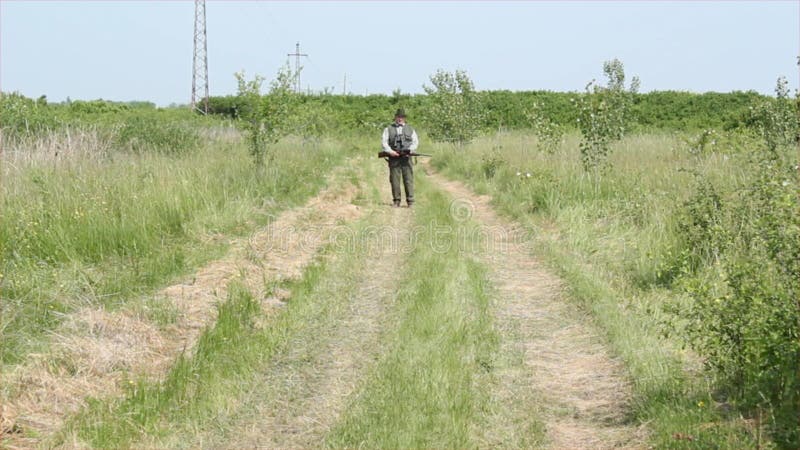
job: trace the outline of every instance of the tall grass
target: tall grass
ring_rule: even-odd
[[[325,140],[302,148],[298,142],[287,141],[276,146],[282,156],[267,168],[255,169],[242,145],[224,141],[209,141],[178,154],[121,151],[105,152],[78,151],[65,155],[36,155],[22,150],[4,153],[1,163],[0,206],[0,294],[2,309],[0,316],[0,363],[16,363],[42,342],[38,337],[58,323],[61,316],[83,305],[102,305],[112,308],[187,271],[223,251],[225,242],[215,236],[244,233],[275,211],[297,203],[316,191],[325,181],[320,175],[339,162],[345,151],[337,144]]]
[[[735,186],[748,177],[743,154],[737,152],[692,154],[687,150],[684,137],[676,133],[631,136],[616,144],[609,161],[613,169],[595,177],[585,174],[581,167],[576,135],[568,135],[556,154],[538,152],[534,136],[521,133],[500,133],[462,148],[439,147],[434,165],[449,175],[466,180],[475,190],[492,196],[496,208],[531,228],[537,238],[539,252],[567,281],[572,297],[591,313],[606,335],[611,348],[625,361],[635,383],[635,415],[653,429],[652,442],[658,447],[684,447],[707,446],[729,448],[754,445],[758,432],[724,407],[714,409],[715,399],[709,380],[699,374],[699,358],[684,350],[682,339],[663,338],[674,319],[664,306],[686,303],[683,293],[671,289],[669,269],[670,253],[678,241],[675,213],[691,194],[695,172],[723,186]]]
[[[179,447],[197,445],[198,430],[215,430],[220,436],[228,432],[239,406],[247,403],[247,398],[262,381],[263,372],[268,371],[276,356],[289,351],[289,346],[301,340],[321,339],[348,310],[365,264],[370,242],[356,239],[351,246],[333,256],[336,245],[323,250],[316,261],[304,270],[302,278],[295,280],[266,280],[268,287],[292,292],[284,309],[266,317],[259,300],[235,281],[228,291],[228,299],[220,306],[218,321],[203,332],[192,354],[181,355],[163,381],[132,380],[127,393],[122,398],[98,399],[72,418],[50,444],[86,443],[98,448]],[[364,235],[372,224],[367,219],[350,226],[354,235]]]

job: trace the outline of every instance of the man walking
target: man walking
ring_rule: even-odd
[[[414,200],[414,191],[413,168],[409,154],[417,149],[419,143],[417,134],[413,127],[406,123],[406,116],[403,109],[398,109],[395,114],[393,123],[384,129],[382,136],[382,148],[389,155],[388,162],[393,202],[393,207],[399,207],[401,203],[401,191],[400,180],[402,179],[405,190],[406,202],[408,207],[412,207]]]

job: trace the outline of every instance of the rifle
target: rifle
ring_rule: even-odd
[[[396,152],[399,153],[399,156],[395,157],[391,155],[385,151],[381,151],[377,154],[379,158],[390,158],[395,159],[393,158],[408,157],[416,156],[427,157],[431,157],[432,155],[413,152],[409,150],[401,150]]]

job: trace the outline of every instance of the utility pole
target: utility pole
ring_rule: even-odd
[[[207,41],[206,20],[206,4],[205,0],[195,0],[194,42],[191,108],[206,114],[208,113],[209,90],[208,77]]]
[[[347,95],[347,75],[345,72],[344,76],[343,85],[343,95]]]
[[[296,49],[295,53],[290,53],[286,55],[290,57],[293,56],[295,57],[295,92],[299,94],[301,90],[300,77],[300,69],[301,71],[300,62],[300,56],[306,57],[309,55],[300,53],[300,44],[298,41],[296,44]]]

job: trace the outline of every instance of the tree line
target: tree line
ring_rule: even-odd
[[[773,98],[753,91],[715,92],[697,93],[677,91],[655,91],[633,94],[630,111],[633,126],[645,129],[684,130],[693,131],[711,128],[726,130],[732,130],[748,126],[751,108]],[[337,95],[328,93],[312,94],[297,94],[297,101],[302,109],[313,111],[338,127],[350,129],[366,129],[382,127],[390,120],[392,112],[398,107],[405,108],[410,120],[423,129],[436,122],[429,94],[407,94],[396,91],[391,95],[380,94],[364,95]],[[526,129],[534,127],[529,115],[536,104],[541,113],[555,123],[568,128],[577,129],[580,112],[574,106],[573,99],[584,97],[585,93],[572,92],[495,90],[474,92],[483,108],[478,125],[482,131],[505,129]],[[209,113],[237,119],[244,107],[240,95],[212,96],[209,101]]]

